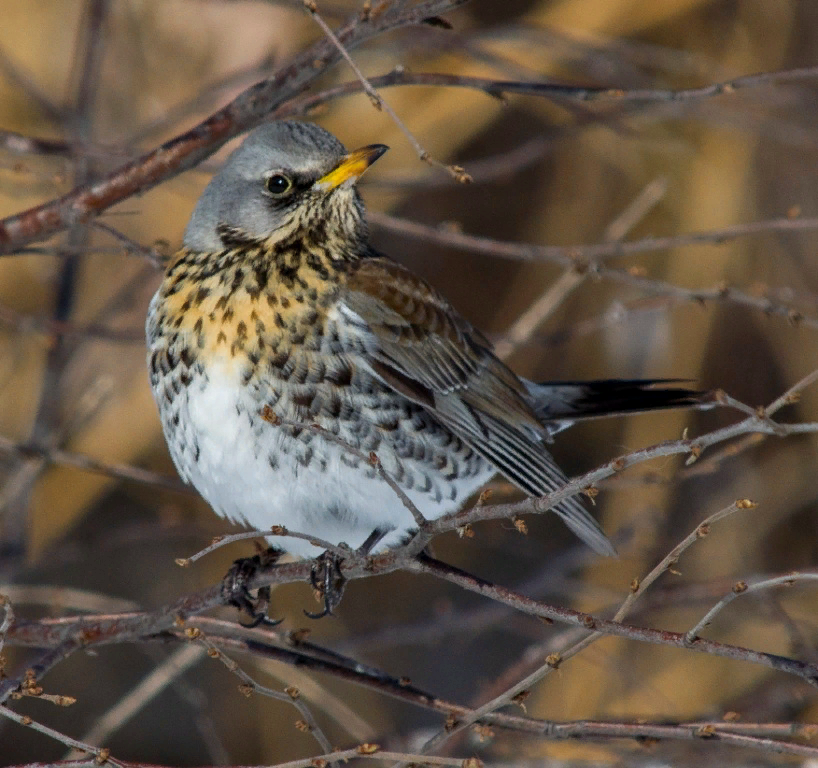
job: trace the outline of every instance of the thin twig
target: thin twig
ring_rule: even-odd
[[[533,686],[540,682],[568,659],[576,655],[602,637],[604,633],[594,632],[556,654],[549,654],[544,664],[472,712],[468,717],[457,721],[454,727],[450,726],[440,731],[426,741],[419,750],[423,755],[438,748],[457,733],[469,727],[487,715],[512,703],[517,697],[527,695]],[[630,592],[614,616],[614,621],[622,621],[629,612],[635,602],[657,579],[676,563],[683,552],[708,533],[711,524],[728,516],[741,509],[747,509],[753,506],[745,501],[735,503],[709,517],[699,525],[675,547],[640,581],[635,581]]]
[[[26,458],[37,457],[43,459],[45,463],[66,466],[111,477],[183,493],[192,493],[192,489],[176,477],[129,465],[110,464],[86,455],[40,445],[21,444],[0,434],[0,453]],[[6,491],[0,498],[7,498],[10,494]]]
[[[3,619],[0,623],[0,659],[2,659],[2,653],[4,646],[6,633],[14,620],[14,612],[12,602],[8,594],[0,593],[0,609],[3,613]],[[0,669],[2,669],[4,663],[0,660]]]
[[[304,7],[338,51],[356,75],[370,101],[374,107],[387,113],[412,146],[420,160],[434,167],[443,169],[457,181],[467,183],[472,181],[471,176],[458,166],[447,165],[433,158],[431,154],[423,147],[393,109],[380,95],[366,78],[349,53],[318,12],[316,0],[301,0]]]
[[[786,575],[772,578],[768,578],[749,583],[742,581],[736,582],[731,592],[727,594],[702,617],[686,634],[686,638],[692,641],[698,637],[701,631],[711,623],[713,619],[733,601],[740,596],[779,586],[791,586],[799,581],[818,580],[818,573],[795,571]]]
[[[98,215],[113,205],[136,194],[144,192],[190,168],[194,167],[214,153],[230,139],[254,127],[272,114],[274,110],[303,91],[330,66],[340,59],[340,54],[328,40],[322,39],[277,70],[273,76],[246,89],[227,105],[190,130],[91,184],[79,186],[60,198],[0,220],[0,254],[5,254]],[[357,15],[336,34],[347,50],[385,31],[418,24],[424,20],[463,5],[467,0],[426,0],[408,7],[390,5],[364,21]]]
[[[578,264],[566,269],[563,273],[527,310],[523,312],[495,346],[495,352],[501,360],[506,361],[521,346],[533,336],[536,331],[586,278],[589,272]],[[605,236],[606,241],[620,240],[660,201],[666,190],[666,182],[660,179],[649,183],[606,229]]]
[[[326,752],[332,752],[332,746],[309,709],[296,692],[283,692],[274,690],[257,682],[221,650],[214,645],[201,630],[191,628],[187,633],[191,640],[196,642],[206,649],[207,655],[222,662],[226,668],[238,677],[242,682],[240,689],[246,696],[254,692],[275,700],[290,704],[297,710],[304,720],[306,730],[311,733],[322,749]]]
[[[604,266],[599,260],[609,257],[634,254],[692,245],[719,244],[728,240],[761,232],[811,230],[818,229],[818,219],[778,219],[728,227],[723,229],[664,238],[647,238],[619,243],[570,246],[541,246],[501,241],[437,228],[371,211],[369,218],[371,223],[388,231],[425,241],[437,243],[458,249],[507,259],[529,261],[545,261],[558,264],[566,268],[575,268],[584,261],[585,268],[596,277],[665,297],[702,304],[708,301],[716,301],[734,304],[784,318],[793,325],[818,329],[818,317],[805,315],[797,309],[763,296],[755,295],[723,283],[708,289],[689,289],[664,281],[647,278],[628,269],[618,269]]]
[[[106,748],[97,748],[91,745],[72,738],[60,732],[34,720],[29,716],[17,713],[0,704],[0,714],[22,726],[30,728],[61,743],[70,748],[94,755],[99,764],[109,763],[119,766],[125,765],[114,758]]]
[[[113,706],[108,709],[83,735],[81,741],[90,744],[98,744],[110,738],[135,716],[188,670],[200,662],[206,655],[206,651],[194,645],[187,645],[175,651],[157,666]],[[75,760],[83,757],[75,748],[65,755],[64,760]]]
[[[284,526],[274,524],[270,529],[263,531],[256,530],[218,536],[214,538],[211,544],[188,557],[176,559],[176,564],[182,567],[187,567],[203,557],[224,546],[240,541],[271,536],[290,537],[306,541],[313,545],[342,557],[347,555],[348,551],[330,542],[308,534],[292,531]]]

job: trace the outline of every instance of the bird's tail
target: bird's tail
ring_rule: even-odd
[[[534,411],[540,420],[550,428],[553,434],[569,426],[578,420],[643,412],[660,409],[687,407],[707,408],[715,404],[713,392],[693,390],[676,385],[686,381],[678,379],[607,379],[581,382],[526,382]]]

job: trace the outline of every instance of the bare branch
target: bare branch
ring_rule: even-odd
[[[132,195],[144,192],[203,161],[230,139],[262,122],[278,107],[302,91],[341,57],[337,50],[328,40],[321,40],[278,70],[275,75],[248,88],[226,106],[189,131],[172,139],[153,151],[123,166],[99,181],[78,187],[62,197],[0,221],[0,254],[6,254],[96,215]],[[424,19],[463,5],[467,0],[427,0],[407,8],[400,4],[387,6],[382,13],[363,19],[357,16],[336,34],[347,50],[384,31],[421,23]]]

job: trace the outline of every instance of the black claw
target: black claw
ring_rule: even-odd
[[[221,590],[223,598],[227,603],[237,607],[239,611],[247,614],[250,618],[250,623],[238,622],[247,628],[253,628],[260,625],[275,626],[281,623],[282,619],[274,620],[269,618],[267,612],[269,607],[271,590],[269,586],[259,588],[255,597],[250,593],[247,585],[258,571],[275,563],[281,552],[272,548],[261,554],[236,560],[233,564],[223,580]]]

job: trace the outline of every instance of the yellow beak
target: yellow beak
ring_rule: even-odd
[[[379,158],[390,148],[386,145],[380,144],[373,144],[361,148],[347,154],[338,166],[317,181],[314,186],[320,190],[330,190],[336,188],[350,179],[356,180]]]

